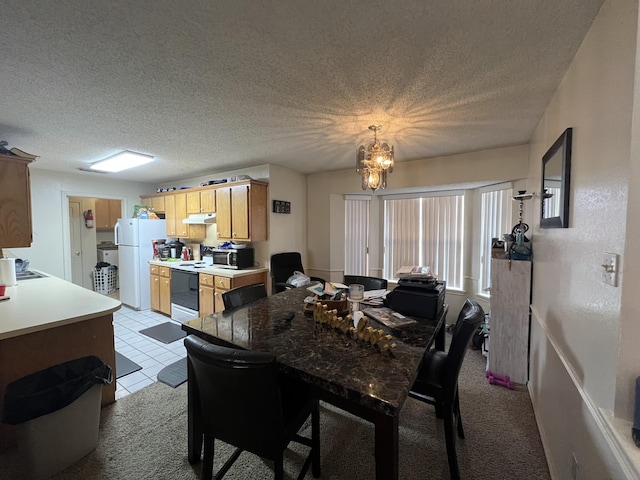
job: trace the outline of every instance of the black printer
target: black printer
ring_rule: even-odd
[[[403,278],[399,280],[397,287],[386,295],[386,306],[397,312],[407,316],[432,320],[437,319],[444,309],[444,302],[446,287],[446,282],[431,278]]]

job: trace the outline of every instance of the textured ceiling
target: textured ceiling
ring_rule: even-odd
[[[78,169],[126,148],[156,156],[156,163],[109,177],[156,183],[268,163],[305,173],[348,168],[354,165],[356,146],[373,138],[367,127],[375,122],[384,125],[379,137],[394,144],[397,162],[526,143],[600,8],[603,0],[368,0],[196,0],[188,1],[146,0],[3,0],[1,7],[0,140],[40,157],[32,167],[80,173]]]

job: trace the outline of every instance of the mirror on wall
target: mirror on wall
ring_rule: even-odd
[[[572,128],[567,128],[544,155],[542,161],[541,204],[541,211],[540,228],[568,228],[569,206],[569,197],[571,154]]]

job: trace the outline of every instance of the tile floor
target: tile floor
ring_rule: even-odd
[[[182,339],[166,344],[139,333],[140,330],[173,320],[166,316],[150,310],[138,311],[123,305],[120,309],[114,313],[115,350],[125,356],[142,367],[142,369],[117,379],[116,392],[116,400],[123,397],[157,381],[157,373],[164,367],[186,356],[186,352]]]

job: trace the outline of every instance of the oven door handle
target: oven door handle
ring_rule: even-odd
[[[231,258],[232,252],[228,252],[227,255],[227,264],[228,266],[232,266],[231,262]]]

